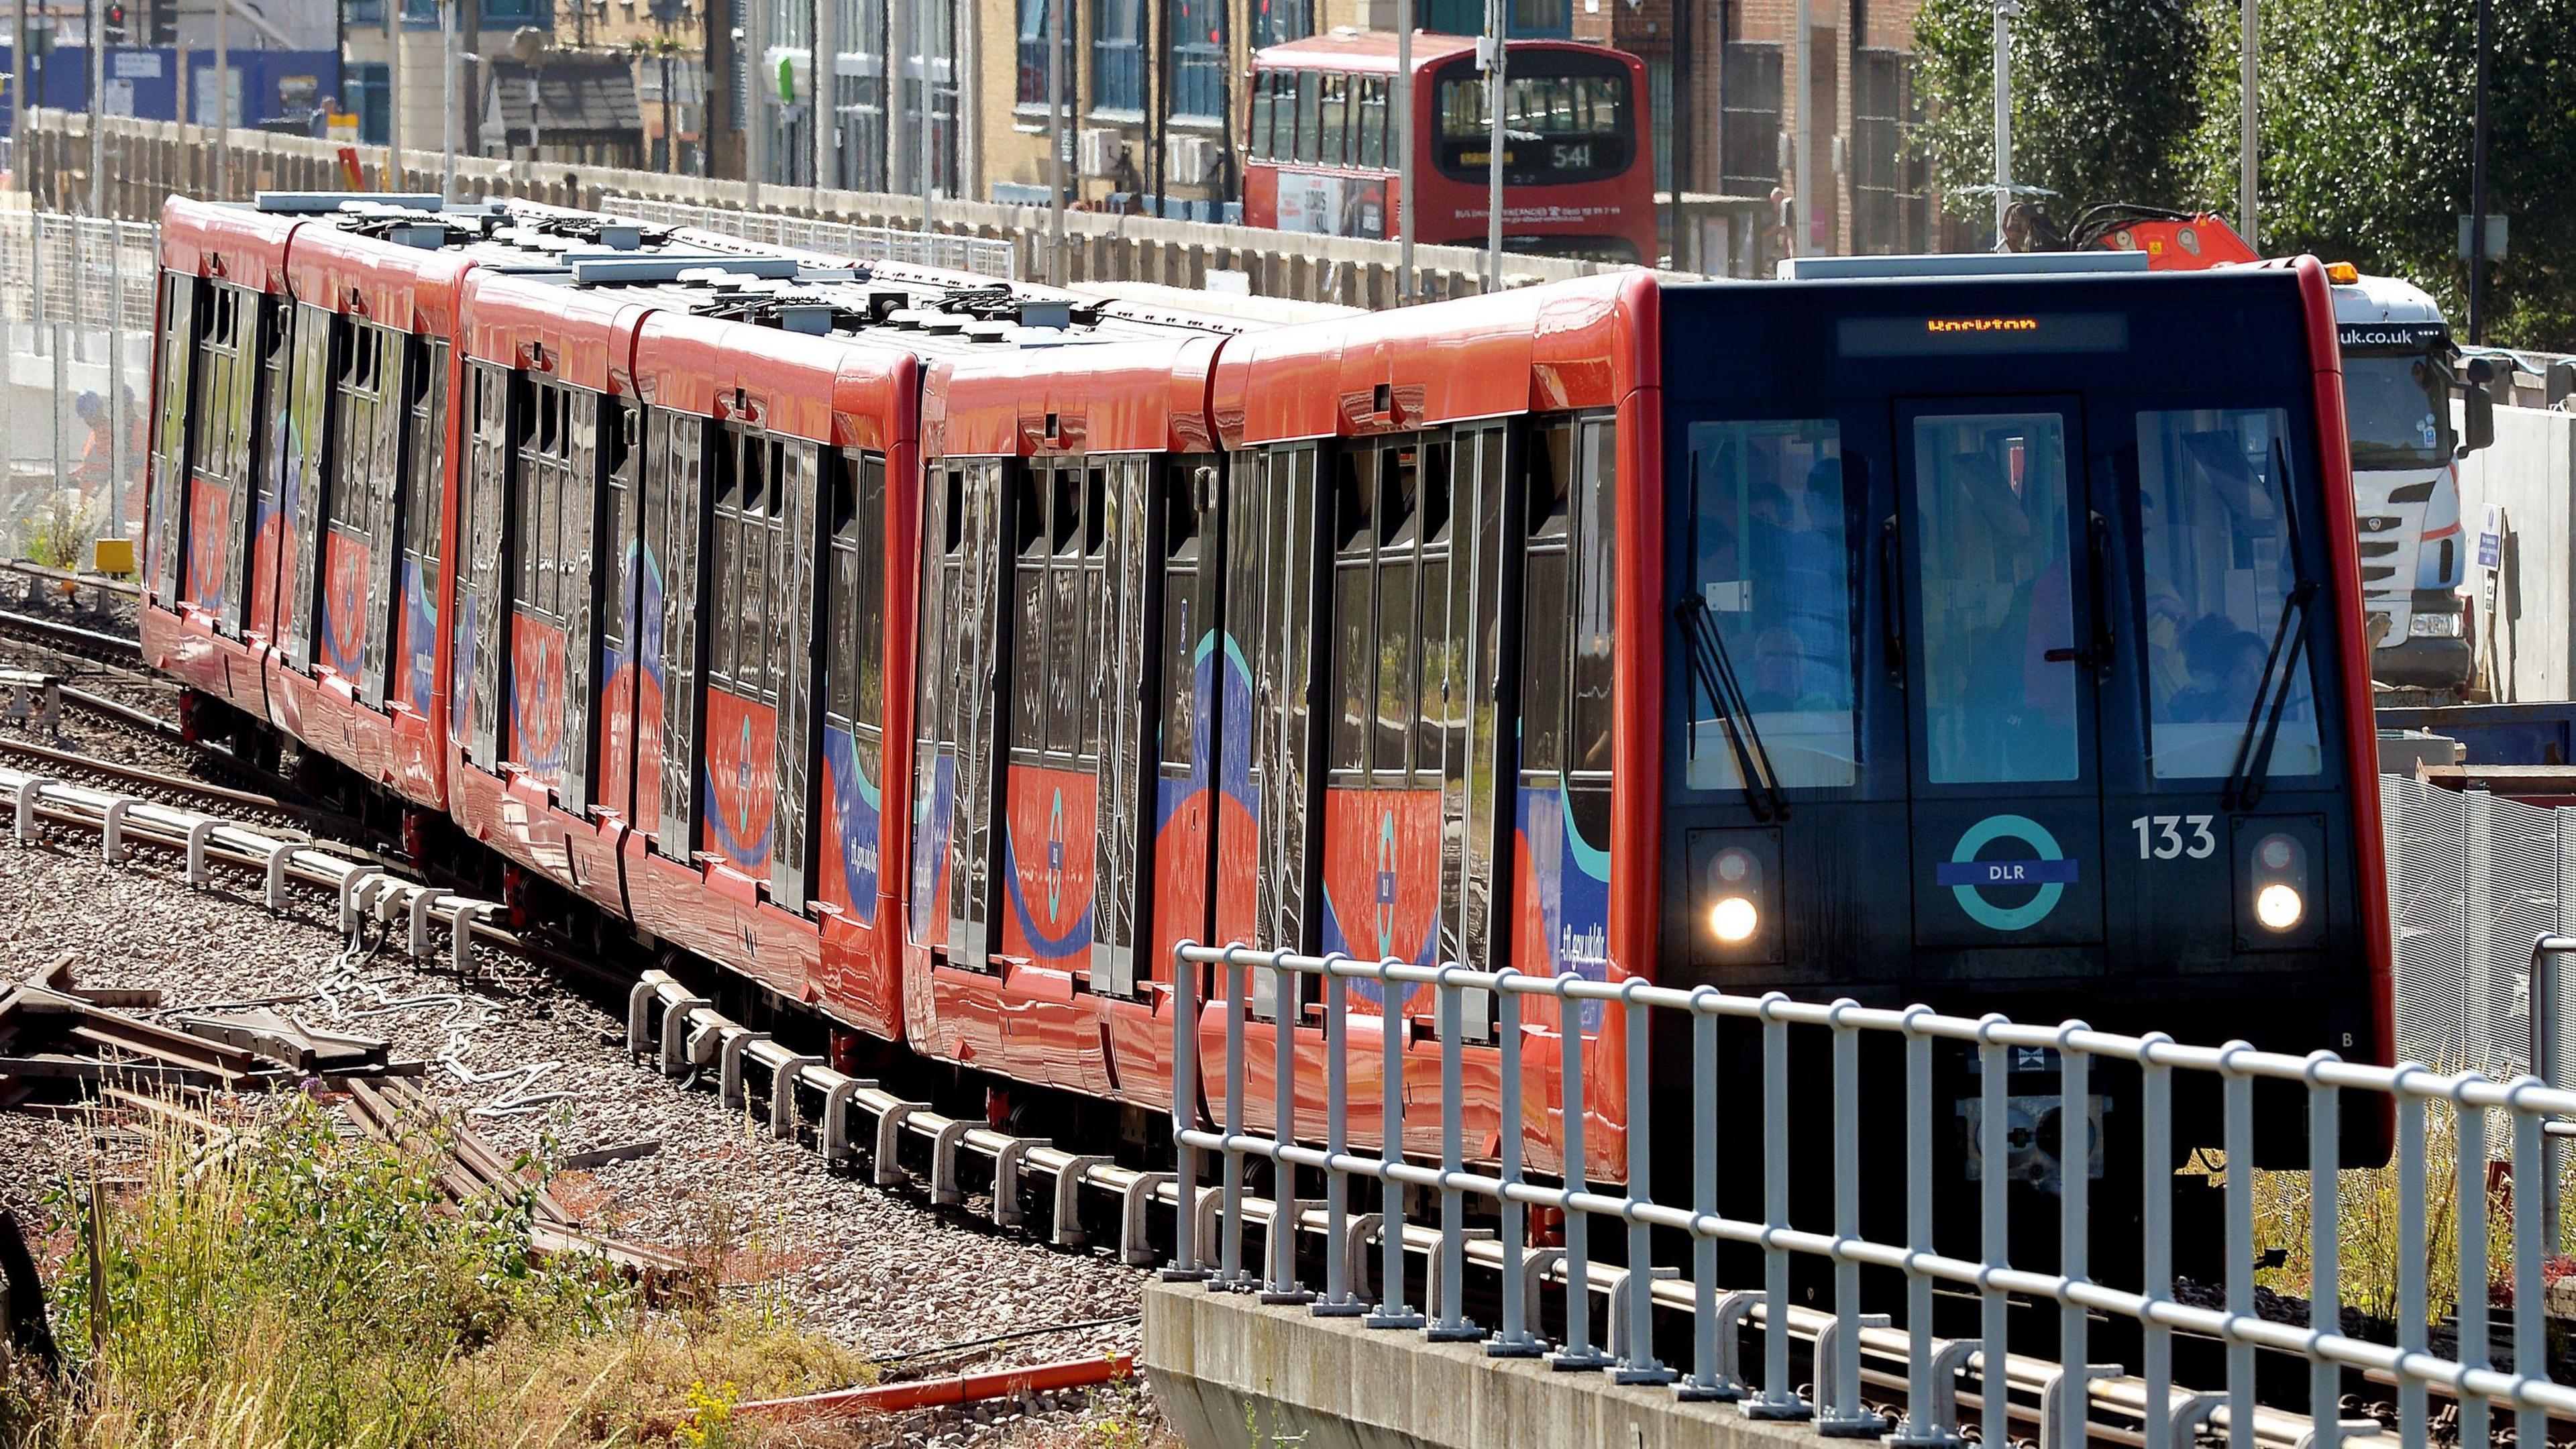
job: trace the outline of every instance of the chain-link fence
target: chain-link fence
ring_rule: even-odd
[[[2535,806],[2482,793],[2453,790],[2398,776],[2381,777],[2394,937],[2394,1000],[2398,1056],[2448,1068],[2508,1077],[2531,1069],[2531,989],[2535,939],[2544,934],[2576,933],[2576,809]],[[2556,1079],[2576,1060],[2576,1013],[2559,1012],[2554,1024]]]
[[[5,449],[6,473],[0,480],[0,553],[63,567],[88,564],[91,541],[140,530],[158,231],[152,224],[92,219],[45,212],[0,211],[0,360],[6,363],[6,388],[0,388],[0,446]]]
[[[866,226],[769,213],[611,195],[601,201],[604,210],[658,226],[685,227],[769,245],[796,248],[841,258],[875,260],[930,266],[1007,279],[1017,277],[1017,251],[1010,239],[923,231],[911,228]]]

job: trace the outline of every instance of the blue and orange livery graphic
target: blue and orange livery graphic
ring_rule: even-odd
[[[721,688],[706,691],[706,769],[702,802],[707,846],[747,874],[764,875],[769,867],[775,793],[775,709],[741,700]]]

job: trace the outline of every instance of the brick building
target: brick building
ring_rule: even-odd
[[[1573,35],[1640,54],[1647,64],[1659,189],[1679,184],[1686,197],[1732,200],[1703,209],[1708,219],[1675,241],[1678,264],[1714,272],[1758,270],[1792,243],[1792,229],[1778,224],[1803,212],[1814,252],[1875,254],[1931,250],[1942,242],[1922,163],[1908,154],[1915,111],[1912,21],[1921,0],[1805,0],[1811,69],[1805,86],[1798,83],[1798,0],[1574,0]],[[1800,145],[1804,144],[1816,195],[1802,208],[1796,195]]]

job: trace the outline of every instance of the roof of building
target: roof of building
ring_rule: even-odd
[[[621,56],[562,54],[549,56],[534,67],[496,60],[490,66],[490,88],[485,123],[486,130],[497,127],[505,144],[616,142],[641,145],[643,120],[630,62]],[[535,143],[531,141],[531,76],[538,103]]]

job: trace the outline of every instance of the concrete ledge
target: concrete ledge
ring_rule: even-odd
[[[1202,1284],[1154,1282],[1144,1293],[1142,1366],[1170,1421],[1193,1449],[1266,1449],[1279,1442],[1308,1449],[1491,1449],[1495,1446],[1543,1446],[1548,1449],[1821,1449],[1828,1441],[1805,1426],[1752,1421],[1733,1404],[1677,1402],[1668,1388],[1622,1388],[1599,1373],[1555,1372],[1541,1361],[1488,1359],[1479,1344],[1433,1344],[1416,1331],[1370,1331],[1356,1318],[1315,1318],[1299,1306],[1266,1306],[1250,1295],[1208,1292]]]

